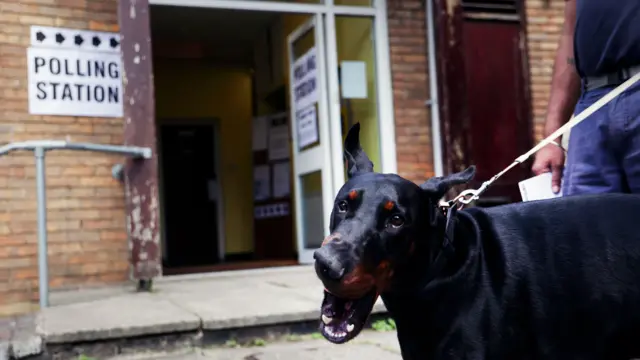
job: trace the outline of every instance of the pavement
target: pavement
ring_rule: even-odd
[[[224,360],[235,360],[239,359],[248,360],[289,360],[293,359],[300,360],[397,360],[402,359],[395,331],[385,332],[363,331],[357,338],[346,344],[340,345],[334,345],[323,339],[307,339],[291,341],[284,341],[268,344],[259,347],[237,348],[220,347],[216,348],[197,348],[168,353],[145,353],[114,357],[104,360],[205,360],[209,359]]]
[[[37,322],[37,316],[33,315],[22,316],[0,319],[0,360],[8,359],[11,356],[18,359],[40,354],[43,348],[43,344],[42,337],[37,334],[36,326]]]
[[[221,272],[212,274],[169,277],[154,282],[154,290],[150,293],[135,293],[132,286],[126,287],[52,294],[51,300],[54,305],[41,311],[41,321],[38,325],[39,332],[48,344],[96,341],[129,337],[154,335],[187,331],[228,329],[315,320],[319,319],[323,288],[311,266],[293,266],[277,268]],[[380,299],[374,308],[374,313],[387,312]]]

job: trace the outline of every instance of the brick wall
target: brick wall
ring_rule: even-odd
[[[563,22],[565,0],[526,0],[526,6],[528,46],[531,80],[533,118],[534,124],[534,133],[536,142],[542,140],[544,122],[550,89],[553,64]]]
[[[111,168],[120,158],[106,155],[57,151],[47,154],[47,186],[50,269],[50,283],[53,288],[71,287],[81,284],[107,283],[126,280],[128,272],[128,248],[125,229],[124,196],[122,186],[110,177]],[[33,139],[56,139],[116,144],[122,144],[123,127],[121,119],[110,119],[50,116],[32,116],[28,114],[26,50],[29,44],[30,25],[58,26],[82,29],[117,31],[117,0],[0,0],[0,130],[0,143]],[[38,299],[35,170],[32,153],[24,152],[0,158],[0,316],[31,311],[36,308]]]
[[[433,165],[431,141],[429,108],[425,106],[425,101],[429,99],[428,68],[424,0],[388,0],[388,22],[392,80],[395,114],[397,159],[399,175],[420,183],[433,175]]]

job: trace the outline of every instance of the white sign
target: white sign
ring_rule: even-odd
[[[293,92],[295,108],[300,110],[318,102],[318,84],[316,51],[315,46],[295,61],[293,65]]]
[[[60,28],[41,26],[31,26],[30,45],[33,47],[44,47],[49,48],[78,50],[94,52],[99,51],[101,52],[120,53],[120,33],[70,29],[68,28]]]
[[[286,203],[277,203],[273,204],[258,206],[254,207],[254,215],[255,219],[266,219],[270,218],[281,217],[289,215],[289,205]]]
[[[319,137],[318,134],[317,121],[317,117],[315,105],[312,105],[304,109],[297,111],[296,116],[297,127],[298,135],[298,148],[301,149],[305,147],[318,141]]]
[[[367,99],[367,86],[366,63],[363,61],[342,61],[340,74],[341,76],[341,94],[343,98],[348,99],[348,98],[355,99]]]
[[[44,115],[90,116],[98,117],[123,117],[123,107],[122,65],[120,56],[119,35],[112,33],[83,31],[33,26],[31,30],[32,47],[27,49],[29,114]]]

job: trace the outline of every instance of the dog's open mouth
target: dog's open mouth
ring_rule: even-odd
[[[334,295],[325,290],[321,310],[321,321],[320,330],[323,336],[329,341],[336,344],[342,344],[352,339],[360,333],[368,318],[378,297],[379,296],[375,288],[359,299],[351,299],[341,298]]]

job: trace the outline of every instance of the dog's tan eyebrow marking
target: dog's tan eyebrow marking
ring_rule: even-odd
[[[327,244],[332,241],[340,238],[340,234],[336,233],[332,233],[334,234],[331,234],[324,239],[321,245],[322,246],[326,245]]]
[[[348,194],[349,199],[351,200],[355,200],[358,196],[358,192],[355,190],[351,190]]]
[[[384,205],[384,209],[387,210],[392,210],[394,208],[395,204],[393,201],[387,201]]]

